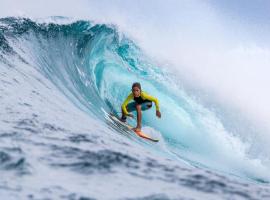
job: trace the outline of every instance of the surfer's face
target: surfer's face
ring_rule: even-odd
[[[137,87],[133,87],[132,90],[132,94],[133,92],[134,97],[139,97],[140,95],[141,90]]]

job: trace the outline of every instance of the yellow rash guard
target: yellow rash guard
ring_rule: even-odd
[[[155,103],[156,109],[158,112],[159,110],[159,104],[158,99],[152,96],[151,96],[145,92],[143,91],[141,91],[141,97],[143,100],[147,100],[152,101]],[[122,105],[122,109],[125,115],[128,115],[129,114],[126,107],[128,105],[129,101],[133,100],[134,98],[134,96],[132,92],[131,92],[125,100]]]

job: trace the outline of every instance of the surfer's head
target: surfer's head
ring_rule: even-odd
[[[132,92],[134,96],[135,97],[139,97],[141,92],[141,87],[140,83],[136,82],[134,84],[133,82],[132,88]]]

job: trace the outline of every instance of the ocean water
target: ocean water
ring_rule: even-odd
[[[181,80],[169,69],[159,64],[145,53],[138,44],[112,24],[105,24],[84,20],[68,20],[64,17],[52,17],[47,23],[27,18],[6,17],[0,19],[0,195],[1,199],[148,199],[270,199],[269,174],[270,165],[267,150],[258,148],[256,143],[240,137],[236,130],[228,126],[229,119],[202,103],[181,85]],[[120,128],[109,118],[109,113],[113,112],[119,114],[121,104],[130,91],[131,84],[139,80],[143,89],[159,99],[162,115],[161,119],[156,118],[154,109],[143,112],[143,130],[159,140],[159,143],[153,143],[139,138],[133,133]],[[135,125],[135,120],[129,119],[130,124]]]

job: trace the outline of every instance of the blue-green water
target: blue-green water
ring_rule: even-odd
[[[47,199],[77,199],[81,198],[114,199],[188,199],[241,199],[270,199],[268,186],[269,178],[269,166],[258,158],[248,153],[252,145],[244,141],[224,125],[224,119],[220,119],[214,111],[202,103],[178,84],[182,81],[168,69],[158,65],[144,53],[136,43],[128,38],[114,26],[86,21],[77,21],[61,24],[54,22],[53,17],[51,23],[38,23],[29,19],[15,18],[1,18],[0,23],[0,70],[1,90],[0,167],[3,177],[0,181],[0,194],[7,199]],[[120,105],[129,93],[133,82],[140,82],[143,90],[159,99],[162,116],[161,120],[156,117],[154,108],[143,113],[143,130],[161,141],[157,145],[144,141],[128,132],[118,129],[108,117],[109,112],[120,112]],[[135,120],[129,120],[129,124],[135,124]]]

